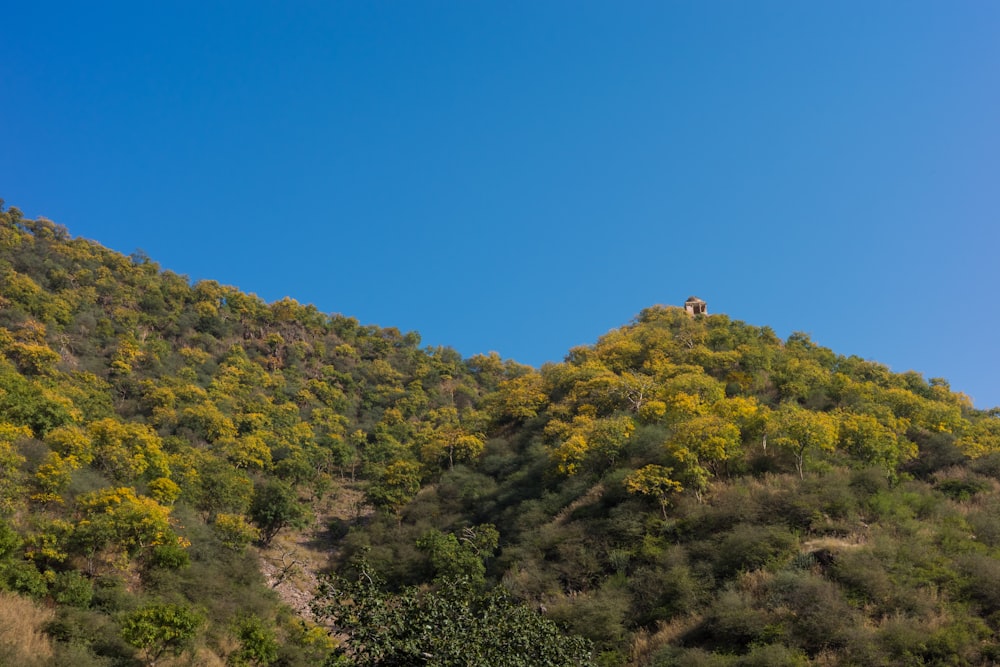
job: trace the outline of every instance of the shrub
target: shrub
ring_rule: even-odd
[[[717,654],[698,648],[690,648],[668,647],[658,652],[653,658],[652,667],[730,667],[735,665],[736,658],[731,656]]]
[[[613,585],[606,585],[598,591],[564,599],[558,603],[550,606],[548,615],[552,620],[572,633],[586,637],[594,642],[600,649],[612,649],[620,646],[625,636],[625,630],[623,622],[628,605],[628,597],[623,590]]]
[[[892,583],[881,562],[870,550],[842,550],[835,553],[832,566],[829,571],[831,577],[846,588],[852,598],[862,602],[869,602],[882,604],[886,603],[893,590]]]
[[[774,625],[775,617],[766,610],[757,607],[753,599],[747,592],[730,589],[718,595],[708,611],[701,627],[695,634],[703,634],[708,645],[729,652],[743,653],[751,644],[768,639],[775,639],[774,635],[781,631]]]
[[[966,596],[977,603],[980,607],[984,616],[1000,611],[1000,560],[983,554],[969,554],[960,561],[960,568],[965,577],[963,588]]]
[[[783,572],[776,576],[771,587],[771,593],[774,597],[774,601],[782,607],[784,624],[788,631],[790,644],[799,647],[813,656],[825,650],[842,648],[861,631],[857,613],[847,604],[837,586],[833,583],[807,573]]]
[[[966,501],[989,488],[989,485],[979,479],[949,479],[942,481],[935,485],[936,489],[953,500],[961,502]]]
[[[737,667],[807,667],[810,661],[803,652],[780,644],[766,644],[752,647],[749,653],[736,660]]]
[[[0,587],[37,599],[42,597],[47,593],[48,587],[45,579],[32,562],[20,560],[13,560],[0,565]]]
[[[978,510],[970,512],[967,518],[968,523],[974,533],[974,539],[982,543],[992,547],[1000,546],[1000,505],[994,501]]]
[[[175,543],[168,543],[154,547],[149,558],[149,565],[153,567],[176,570],[190,566],[190,558],[186,549],[180,545]]]
[[[120,622],[122,639],[141,650],[145,655],[149,664],[154,664],[163,655],[170,654],[179,655],[191,647],[197,632],[206,619],[186,606],[170,604],[150,604],[123,616]]]
[[[714,567],[716,575],[722,578],[730,577],[740,571],[749,571],[786,561],[795,553],[798,542],[797,538],[781,526],[757,526],[750,524],[740,524],[724,535],[718,541]]]
[[[52,596],[58,603],[83,608],[88,607],[93,597],[93,588],[89,579],[76,570],[58,573],[52,586]]]
[[[644,624],[654,620],[666,620],[678,615],[691,613],[699,608],[707,593],[708,583],[703,577],[699,577],[689,564],[686,550],[680,546],[671,546],[662,553],[655,564],[638,569],[629,579],[629,584],[632,590],[633,612],[637,623]]]

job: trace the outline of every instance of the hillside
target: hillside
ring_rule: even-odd
[[[487,354],[465,359],[449,348],[420,348],[420,336],[323,313],[288,298],[271,303],[211,281],[192,283],[139,253],[127,258],[42,219],[30,220],[0,206],[0,617],[0,664],[37,665],[685,665],[984,664],[1000,658],[1000,420],[949,389],[948,383],[825,350],[800,333],[781,341],[769,328],[667,306],[646,308],[634,321],[538,370]],[[279,545],[291,539],[318,554],[304,566],[324,573],[312,614],[297,616],[279,599],[260,573]]]

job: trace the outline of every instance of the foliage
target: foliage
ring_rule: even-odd
[[[261,618],[253,614],[243,616],[236,621],[234,628],[234,634],[239,644],[239,649],[229,657],[228,663],[236,667],[247,665],[263,667],[277,662],[279,645],[273,630],[266,625]]]
[[[322,617],[331,619],[350,636],[349,649],[340,653],[353,664],[363,666],[432,664],[441,666],[490,665],[517,667],[579,666],[592,664],[589,644],[580,638],[564,636],[555,625],[536,612],[514,602],[500,588],[488,593],[479,592],[469,579],[460,578],[443,579],[435,589],[423,591],[411,586],[396,594],[386,593],[375,575],[363,563],[361,576],[354,582],[337,577],[329,577],[321,585],[313,610]]]
[[[671,478],[673,470],[668,467],[651,464],[632,472],[624,480],[625,487],[631,493],[647,496],[657,500],[661,508],[665,520],[670,496],[683,490],[682,484]]]
[[[121,619],[121,633],[126,642],[141,650],[148,665],[153,666],[163,655],[170,654],[179,655],[190,648],[200,627],[204,624],[205,620],[203,616],[185,606],[172,604],[151,604],[124,615]]]
[[[263,544],[268,544],[280,530],[287,527],[301,528],[308,524],[310,516],[304,505],[300,503],[296,491],[291,485],[276,479],[259,487],[255,492],[249,511],[250,518],[260,531],[260,539]],[[230,529],[231,536],[235,533]]]
[[[319,312],[288,297],[273,304],[210,280],[192,283],[137,252],[129,258],[0,205],[0,589],[50,605],[55,614],[38,649],[51,642],[51,665],[134,665],[136,647],[125,642],[118,623],[139,611],[176,605],[204,618],[187,662],[304,665],[322,663],[333,639],[314,637],[283,613],[259,573],[253,545],[306,526],[314,512],[340,505],[331,568],[342,576],[363,547],[388,581],[363,593],[387,614],[410,605],[415,618],[432,611],[485,645],[492,630],[474,625],[474,615],[494,612],[544,645],[568,647],[555,625],[588,636],[596,664],[986,664],[1000,660],[995,563],[1000,556],[1000,422],[995,411],[980,411],[943,381],[834,353],[798,332],[781,341],[771,330],[717,315],[690,317],[680,308],[655,305],[590,345],[570,349],[564,361],[533,369],[492,354],[465,359],[449,348],[420,348],[420,336]],[[338,660],[375,650],[347,642]],[[412,625],[413,636],[459,661]]]
[[[493,525],[487,524],[474,527],[464,528],[460,537],[454,534],[446,534],[434,529],[428,530],[416,543],[417,547],[428,553],[433,567],[438,577],[443,579],[456,578],[464,578],[479,586],[485,583],[485,561],[492,556],[498,545],[499,534]]]

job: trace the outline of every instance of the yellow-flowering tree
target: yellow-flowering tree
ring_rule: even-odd
[[[822,450],[831,451],[835,446],[837,435],[837,421],[831,414],[811,411],[790,403],[785,403],[773,415],[769,428],[774,435],[772,442],[779,447],[793,453],[797,472],[802,478],[804,462],[807,452],[814,450]]]
[[[654,499],[659,503],[663,517],[667,519],[667,509],[670,497],[683,490],[681,483],[672,478],[673,468],[651,464],[632,472],[624,480],[625,489],[630,493],[641,495]]]

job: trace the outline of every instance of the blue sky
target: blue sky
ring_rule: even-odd
[[[490,350],[536,366],[629,321],[642,308],[698,295],[715,311],[787,334],[805,330],[821,345],[948,381],[983,408],[1000,404],[996,246],[1000,236],[1000,4],[993,2],[725,2],[454,2],[25,2],[6,5],[0,52],[0,196],[32,217],[45,216],[123,253],[141,248],[164,267],[197,279],[215,279],[272,300],[286,296],[371,323],[420,332],[426,345],[450,345],[466,356]]]

